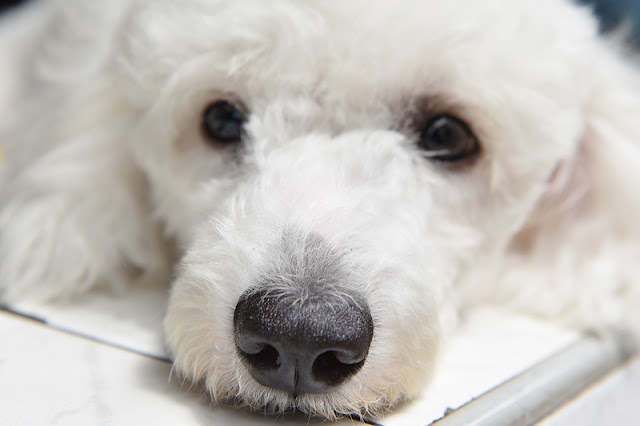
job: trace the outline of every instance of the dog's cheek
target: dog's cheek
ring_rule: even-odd
[[[217,320],[214,313],[215,302],[204,288],[178,279],[174,284],[164,325],[167,345],[175,367],[181,375],[195,383],[203,382],[216,367],[213,361],[217,358],[229,356],[219,349],[224,349],[225,334],[221,326],[221,321]]]
[[[174,366],[182,375],[195,383],[203,384],[214,376],[213,382],[221,382],[226,373],[220,366],[230,365],[234,355],[233,331],[231,327],[234,304],[225,299],[225,292],[219,288],[218,279],[207,266],[211,253],[207,253],[203,250],[197,251],[192,250],[185,256],[172,286],[167,312],[164,323],[166,339],[169,351],[174,361]]]
[[[378,394],[379,399],[391,405],[401,400],[413,397],[427,387],[431,379],[440,351],[442,336],[441,318],[450,307],[436,296],[437,291],[429,287],[429,274],[415,271],[420,277],[410,275],[403,271],[397,271],[386,275],[386,283],[378,283],[375,290],[369,295],[370,304],[375,326],[374,336],[366,366],[357,379],[366,389]]]

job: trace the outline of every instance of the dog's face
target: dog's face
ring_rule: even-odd
[[[293,407],[324,416],[382,409],[420,390],[431,374],[443,329],[455,315],[456,285],[473,285],[490,276],[496,262],[526,218],[562,160],[573,154],[583,126],[580,108],[586,95],[581,82],[578,38],[592,36],[593,26],[573,9],[556,1],[486,2],[384,1],[237,1],[191,0],[182,2],[157,1],[133,11],[119,64],[133,103],[146,111],[133,138],[136,159],[148,176],[155,209],[186,252],[173,287],[166,325],[168,342],[179,371],[194,381],[203,381],[215,399],[240,399],[253,406],[276,411]]]

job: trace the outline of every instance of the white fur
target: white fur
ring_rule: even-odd
[[[377,412],[418,393],[429,381],[443,337],[453,332],[457,318],[473,305],[496,303],[588,329],[640,331],[639,301],[640,215],[640,75],[613,45],[600,39],[588,11],[562,0],[473,1],[377,0],[234,0],[122,0],[116,1],[50,0],[31,11],[32,36],[33,48],[12,50],[21,58],[1,62],[5,75],[24,76],[19,104],[8,106],[9,94],[0,93],[6,114],[1,125],[4,157],[0,175],[0,291],[7,302],[24,298],[66,298],[95,287],[124,288],[141,280],[169,281],[174,254],[180,257],[165,324],[168,344],[179,372],[195,382],[203,382],[215,400],[235,400],[273,412],[294,408],[330,418],[343,413]],[[232,317],[239,296],[267,274],[285,268],[284,247],[302,257],[305,237],[320,236],[338,254],[324,258],[349,272],[342,284],[366,296],[376,326],[370,353],[360,373],[333,393],[292,398],[254,382],[235,351]],[[424,100],[465,119],[481,141],[483,151],[475,162],[456,168],[423,158],[406,123]],[[241,101],[251,113],[242,150],[214,148],[205,142],[200,130],[201,110],[216,98]]]

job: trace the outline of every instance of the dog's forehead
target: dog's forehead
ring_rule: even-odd
[[[561,0],[520,0],[512,2],[485,0],[480,4],[472,0],[442,2],[434,0],[402,0],[391,2],[380,0],[276,0],[266,3],[256,0],[185,0],[178,4],[164,0],[150,1],[141,0],[129,24],[124,57],[139,71],[152,70],[146,74],[156,77],[158,86],[162,86],[181,67],[198,60],[208,67],[212,79],[219,77],[240,80],[257,88],[288,85],[325,85],[334,90],[376,87],[379,91],[406,85],[406,90],[415,90],[415,85],[439,84],[452,77],[463,81],[466,74],[492,78],[497,75],[504,80],[509,74],[537,78],[545,68],[552,68],[558,55],[548,52],[556,49],[564,57],[580,47],[579,41],[595,34],[595,24],[585,17],[586,13]],[[564,62],[569,71],[571,60]]]

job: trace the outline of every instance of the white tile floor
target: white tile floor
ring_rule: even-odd
[[[140,289],[124,297],[94,295],[69,306],[23,304],[12,309],[41,318],[46,323],[28,319],[14,313],[0,312],[0,425],[191,425],[307,424],[316,422],[299,415],[271,418],[227,407],[212,406],[200,390],[188,390],[175,379],[169,380],[170,368],[162,342],[161,321],[165,303],[166,289]],[[426,425],[441,417],[447,408],[456,408],[526,369],[537,362],[575,342],[579,336],[575,333],[528,319],[486,310],[475,313],[460,334],[450,341],[434,383],[422,397],[378,421],[385,425]],[[640,373],[636,373],[633,383],[640,384]]]

